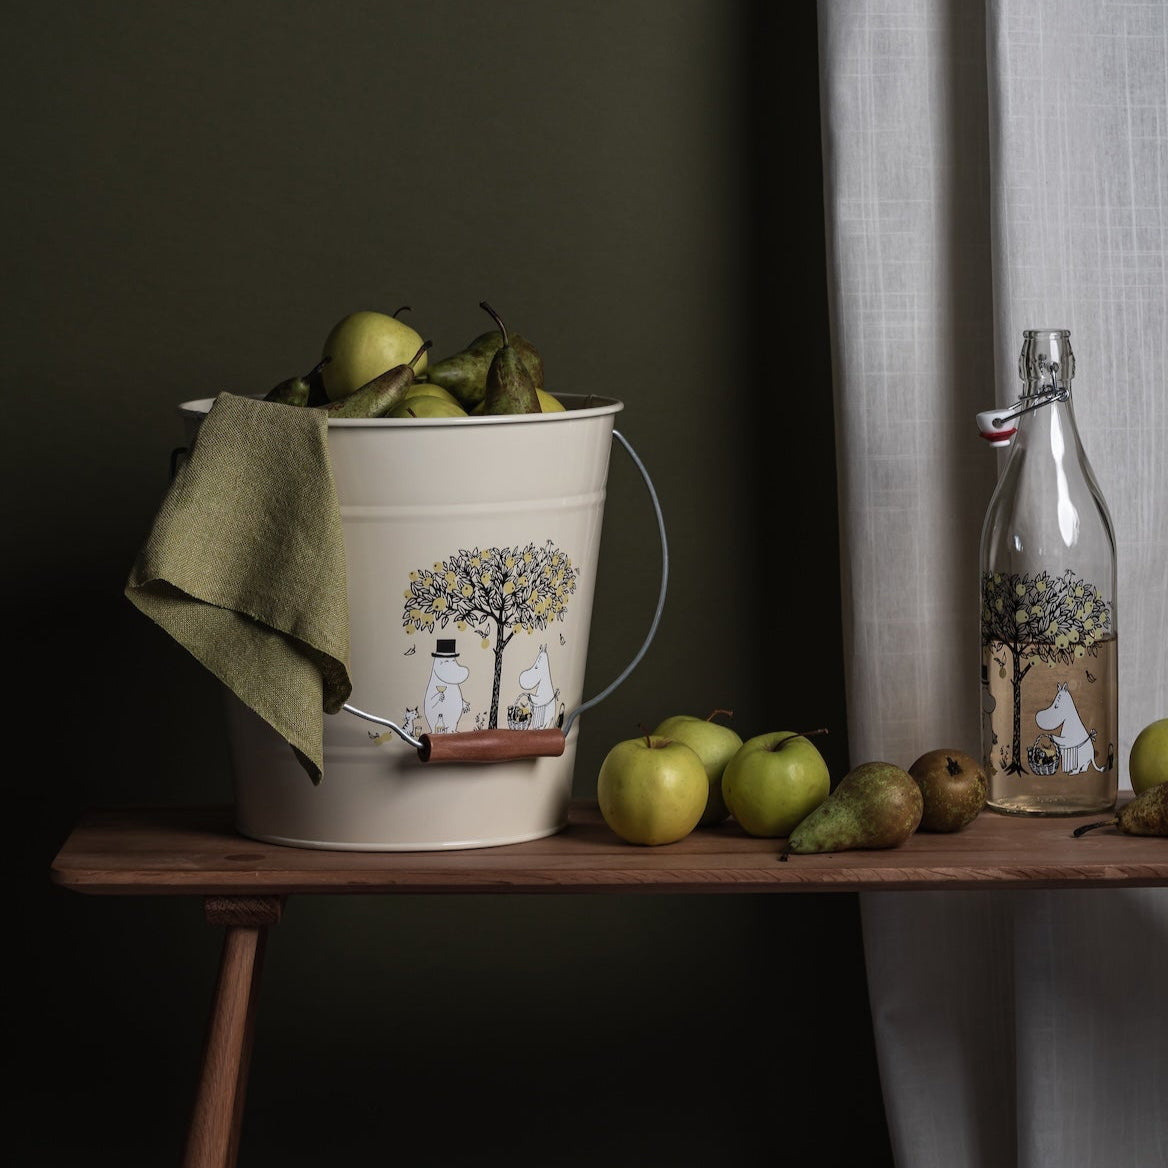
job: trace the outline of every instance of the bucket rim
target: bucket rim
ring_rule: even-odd
[[[555,393],[556,397],[568,407],[563,411],[535,414],[485,415],[468,415],[463,417],[405,418],[329,418],[327,424],[329,429],[398,428],[416,429],[420,427],[450,427],[528,424],[561,424],[568,420],[614,415],[624,409],[624,403],[618,399],[592,394]],[[177,408],[183,417],[198,421],[204,418],[214,404],[215,396],[181,402]],[[261,395],[239,395],[259,400]],[[589,401],[594,404],[587,406],[580,404]]]

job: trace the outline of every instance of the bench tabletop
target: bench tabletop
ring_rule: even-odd
[[[960,833],[918,833],[899,848],[779,858],[783,841],[750,838],[734,822],[696,831],[680,842],[658,847],[638,847],[619,840],[604,823],[594,802],[573,801],[567,828],[554,836],[518,844],[474,849],[419,852],[323,851],[256,842],[236,832],[230,807],[140,807],[91,810],[76,825],[51,865],[51,879],[62,888],[99,895],[259,895],[377,893],[845,892],[891,890],[1072,888],[1168,885],[1168,839],[1126,836],[1109,826],[1073,839],[1074,827],[1106,817],[1013,818],[986,811]]]

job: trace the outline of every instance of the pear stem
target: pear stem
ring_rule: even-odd
[[[503,339],[503,348],[508,345],[507,331],[501,319],[494,309],[487,303],[487,302],[483,301],[479,304],[494,320],[501,332]]]
[[[715,709],[707,716],[706,721],[709,722],[713,720],[715,716],[722,714],[732,719],[734,715],[732,710],[720,709]]]
[[[331,361],[331,356],[325,356],[310,372],[305,375],[304,379],[306,381],[320,373],[323,368]]]
[[[407,305],[402,305],[395,310],[392,314],[393,319],[397,319],[399,313],[403,311],[412,311],[411,306]]]
[[[415,364],[425,351],[429,349],[432,345],[432,341],[426,340],[415,354],[409,363],[411,367]]]
[[[1087,832],[1100,827],[1118,825],[1118,817],[1103,821],[1099,821],[1081,826],[1075,829],[1072,834],[1074,838],[1080,837]]]

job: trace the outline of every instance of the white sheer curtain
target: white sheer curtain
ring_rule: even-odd
[[[974,412],[1015,399],[1022,329],[1067,326],[1076,356],[1075,407],[1084,441],[1118,530],[1121,763],[1141,726],[1168,713],[1168,5],[1107,0],[822,0],[819,6],[825,169],[844,574],[845,639],[852,758],[909,762],[939,744],[978,750],[977,544],[998,458],[976,435]],[[889,1126],[899,1168],[1153,1168],[1168,1164],[1168,890],[870,895],[862,899],[871,1001]]]

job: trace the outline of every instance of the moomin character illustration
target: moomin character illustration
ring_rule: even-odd
[[[1040,728],[1048,732],[1052,742],[1059,752],[1059,761],[1064,772],[1068,774],[1081,774],[1092,768],[1101,772],[1105,769],[1095,762],[1095,743],[1096,731],[1087,729],[1078,712],[1072,696],[1065,683],[1059,683],[1051,705],[1035,714],[1035,721]],[[1053,733],[1061,728],[1061,733]]]
[[[569,556],[549,539],[542,544],[530,543],[518,546],[462,548],[429,567],[411,570],[402,611],[402,625],[407,634],[453,627],[473,633],[481,649],[494,655],[490,698],[486,713],[486,728],[498,728],[501,708],[504,652],[519,633],[531,635],[565,619],[570,601],[578,586],[578,570]],[[559,712],[555,707],[550,677],[543,681],[527,670],[523,676],[533,675],[531,684],[521,681],[525,691],[521,720],[524,726],[555,726]],[[428,694],[423,708],[430,725],[436,727],[438,708]],[[445,728],[455,729],[449,698],[445,707]],[[537,714],[536,705],[552,700],[554,706]],[[438,685],[459,685],[459,681],[439,678]],[[453,640],[437,642],[453,647]],[[561,632],[561,644],[568,643]]]
[[[520,695],[512,709],[525,728],[534,730],[552,728],[557,724],[559,710],[557,706],[559,693],[552,681],[546,643],[540,646],[536,657],[531,666],[519,674],[519,684],[526,692]]]
[[[452,638],[440,638],[432,655],[433,663],[423,705],[426,720],[436,733],[456,732],[460,718],[470,710],[469,702],[464,701],[460,686],[469,676],[469,669],[460,663],[456,649],[456,641]]]
[[[418,706],[406,708],[401,728],[407,734],[415,737],[421,735],[424,730]],[[380,745],[386,742],[396,740],[396,734],[390,730],[380,732],[368,731],[368,737],[376,745]]]

